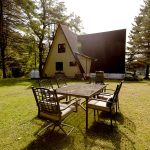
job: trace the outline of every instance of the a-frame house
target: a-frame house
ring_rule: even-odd
[[[82,35],[78,35],[69,30],[67,26],[59,24],[57,29],[48,55],[47,58],[45,65],[43,69],[43,75],[46,76],[50,77],[54,77],[56,73],[61,72],[62,72],[68,77],[74,78],[77,75],[89,75],[89,73],[94,73],[97,71],[104,71],[105,78],[120,79],[124,78],[125,72],[125,58],[126,36],[126,29],[123,29],[105,32],[89,34]]]
[[[81,74],[89,74],[90,72],[91,62],[92,58],[83,54],[84,53],[79,52],[79,45],[77,37],[77,35],[69,30],[67,26],[60,24],[59,24],[55,34],[54,39],[52,43],[51,48],[49,52],[47,57],[46,62],[43,69],[43,76],[52,77],[54,77],[56,73],[61,72],[59,73],[63,72],[67,77],[74,78],[76,75]]]

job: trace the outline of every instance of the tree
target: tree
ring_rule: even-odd
[[[17,27],[19,23],[20,25],[21,18],[20,13],[20,9],[17,4],[17,0],[4,0],[6,1],[0,0],[0,49],[2,69],[3,74],[3,78],[6,78],[6,49],[8,45],[10,38],[11,40],[11,35],[16,32],[17,32]]]
[[[140,14],[136,17],[135,18],[135,25],[134,23],[132,29],[130,32],[129,36],[129,40],[128,45],[129,43],[128,51],[128,55],[127,62],[128,66],[132,66],[132,64],[143,64],[146,66],[145,79],[147,79],[149,78],[149,74],[150,56],[150,0],[146,0],[144,1],[145,5],[141,7],[140,12]]]
[[[23,8],[23,14],[25,18],[26,26],[27,27],[25,31],[29,33],[35,37],[35,41],[38,43],[39,55],[39,66],[40,76],[42,76],[43,59],[44,45],[50,45],[49,40],[50,42],[51,38],[52,30],[50,30],[50,27],[52,23],[56,23],[56,24],[60,23],[64,23],[68,25],[73,29],[77,31],[80,31],[80,26],[79,26],[81,22],[80,17],[73,14],[73,13],[69,15],[66,14],[66,8],[64,2],[60,2],[57,0],[36,0],[38,1],[32,0],[23,0],[22,3],[21,7]]]
[[[5,33],[6,27],[4,30],[4,15],[3,17],[4,13],[4,9],[2,0],[0,0],[0,46],[1,60],[2,66],[3,78],[6,78],[5,65],[5,49],[7,44],[6,33],[5,35],[6,31]]]

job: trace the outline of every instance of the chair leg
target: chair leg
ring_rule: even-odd
[[[60,126],[62,125],[59,125],[59,128],[66,134],[67,134],[65,130]]]
[[[118,110],[119,108],[119,97],[117,97],[117,103],[116,101],[117,105]]]
[[[49,127],[54,126],[53,128],[55,128],[55,126],[52,122],[51,124],[49,124],[41,130],[39,131],[37,135],[39,135],[40,136],[42,132],[43,132],[49,128]]]
[[[52,129],[51,133],[53,133],[56,126],[54,123],[54,127]]]
[[[94,110],[94,118],[95,116],[95,108]]]
[[[76,102],[75,107],[76,108],[75,112],[79,111],[78,110],[78,102]]]
[[[74,127],[72,126],[61,122],[61,123],[57,121],[56,122],[52,122],[54,123],[49,124],[41,130],[38,134],[39,136],[43,134],[40,134],[43,132],[48,128],[52,126],[53,126],[52,130],[51,131],[52,134],[57,126],[67,135],[68,135],[73,131]],[[66,126],[71,128],[70,131],[66,132],[63,128],[62,126]]]
[[[112,110],[110,106],[110,117],[111,127],[112,129]]]
[[[73,131],[74,127],[68,124],[63,123],[62,122],[59,126],[62,131],[67,135],[68,135]],[[61,125],[66,126],[71,128],[72,129],[68,132],[65,131],[61,126]]]
[[[96,122],[96,110],[94,108],[94,118]]]
[[[118,100],[118,110],[119,108],[119,98]]]
[[[117,115],[118,104],[116,102],[116,113]]]

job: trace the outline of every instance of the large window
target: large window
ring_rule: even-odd
[[[63,62],[56,62],[56,71],[63,71]]]
[[[58,44],[58,53],[64,53],[65,51],[65,43],[60,43],[62,44]]]

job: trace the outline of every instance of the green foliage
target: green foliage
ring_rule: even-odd
[[[6,64],[8,55],[7,51],[7,47],[9,47],[11,43],[10,41],[16,38],[13,35],[17,34],[18,30],[18,26],[22,24],[23,23],[21,14],[21,10],[19,6],[17,5],[18,1],[16,0],[4,0],[6,1],[0,0],[0,33],[0,42],[1,56],[1,60],[3,73],[3,77],[6,78],[6,72],[7,66]]]
[[[64,2],[60,2],[57,0],[36,0],[38,1],[30,0],[22,1],[21,7],[23,11],[26,24],[24,31],[30,35],[32,35],[37,43],[39,51],[39,70],[41,75],[42,69],[43,66],[42,66],[44,58],[44,49],[43,45],[47,46],[46,47],[46,49],[50,49],[51,36],[50,35],[56,31],[51,30],[51,26],[53,23],[56,24],[63,23],[68,25],[73,29],[77,31],[80,31],[79,26],[81,22],[80,17],[73,14],[67,15],[66,10],[67,12]]]
[[[135,22],[129,36],[129,40],[128,44],[129,44],[128,50],[128,54],[127,63],[128,68],[134,68],[132,64],[139,64],[149,66],[150,64],[150,0],[144,0],[145,4],[140,10],[140,14],[136,17],[135,18]],[[146,73],[146,77],[148,77],[149,71],[149,67],[147,67]],[[140,65],[139,66],[140,68]]]
[[[11,70],[13,65],[21,69],[21,71],[28,75],[31,69],[35,68],[39,65],[41,69],[46,56],[49,50],[51,42],[51,35],[53,34],[53,30],[51,30],[51,24],[53,23],[57,24],[58,23],[64,23],[70,26],[72,30],[79,31],[80,27],[81,27],[80,23],[81,23],[80,17],[72,13],[72,14],[67,15],[67,10],[64,2],[59,2],[59,0],[21,0],[23,1],[15,0],[6,0],[4,1],[0,0],[2,8],[3,13],[0,14],[0,26],[4,27],[0,29],[0,46],[4,46],[0,49],[2,49],[1,58],[0,62],[5,66],[1,65],[7,73]],[[36,60],[35,57],[35,52],[36,54]]]

